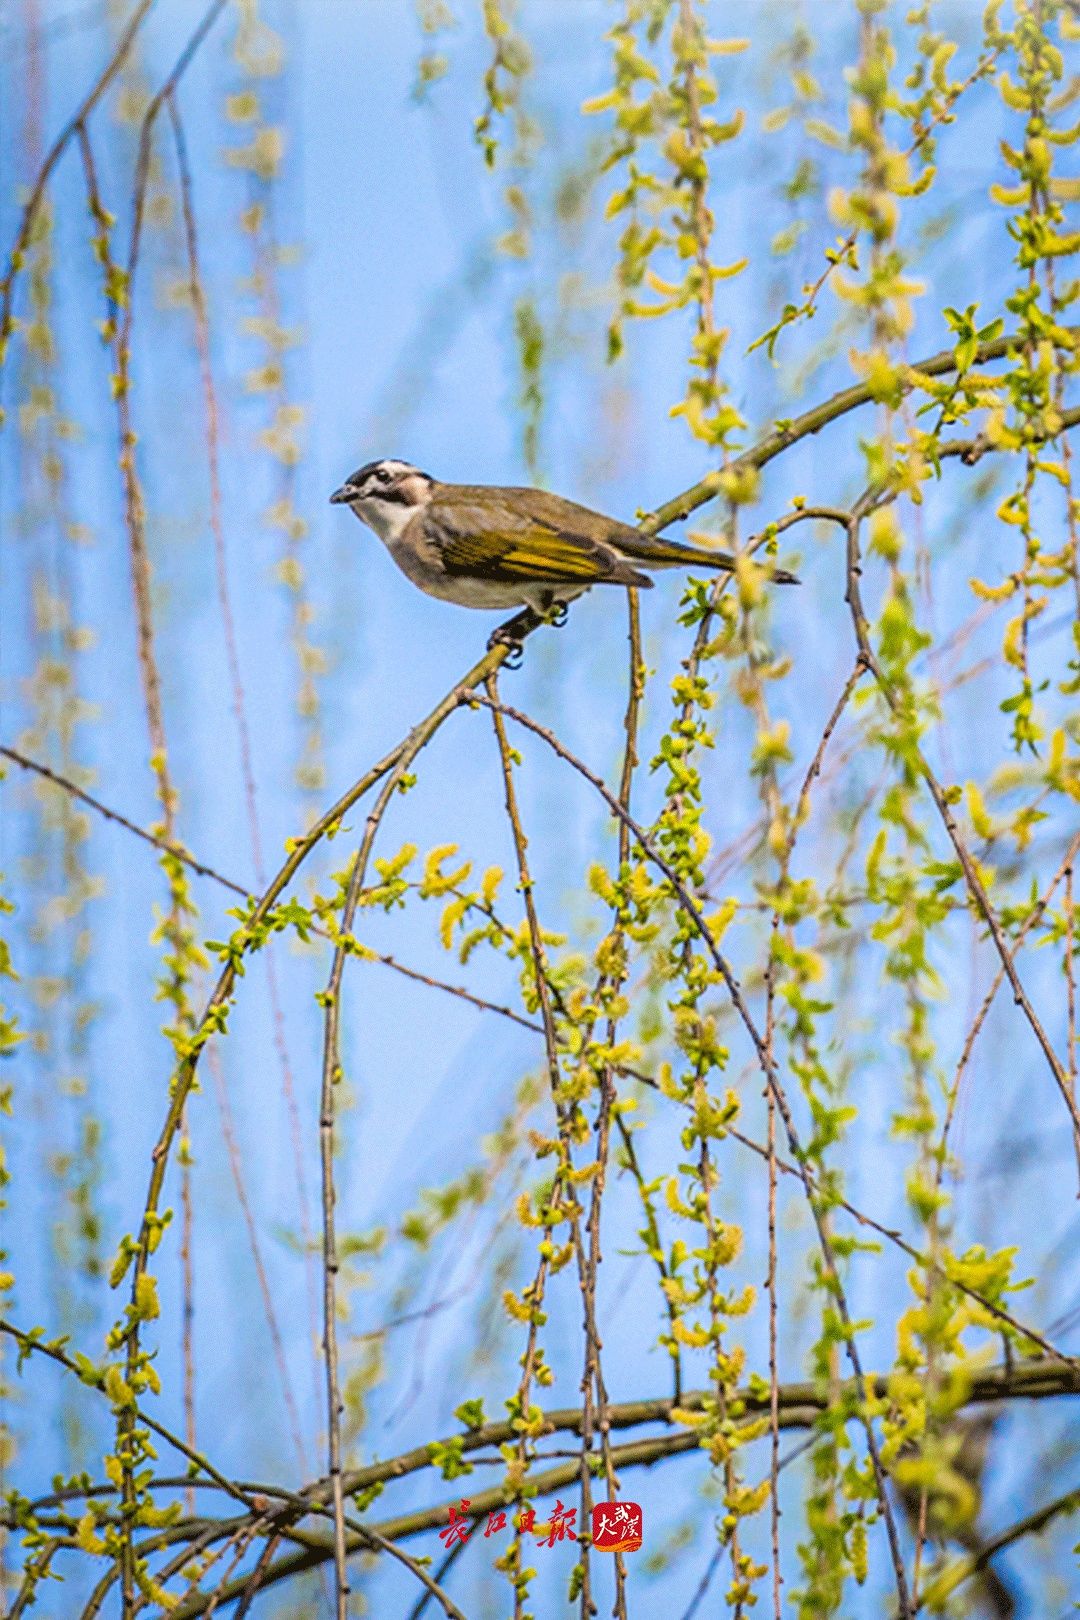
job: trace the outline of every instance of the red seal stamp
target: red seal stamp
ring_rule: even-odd
[[[643,1536],[643,1515],[641,1506],[632,1502],[606,1502],[596,1504],[592,1510],[592,1544],[596,1551],[622,1552],[633,1551],[641,1548]]]

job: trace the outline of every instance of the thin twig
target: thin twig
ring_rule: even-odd
[[[973,859],[961,834],[948,799],[921,747],[914,743],[913,748],[919,771],[929,791],[961,867],[971,897],[989,930],[1006,976],[1013,990],[1015,1002],[1021,1009],[1045,1057],[1071,1117],[1080,1162],[1080,1109],[1070,1091],[1068,1077],[1022,984],[1001,925]],[[853,509],[848,529],[846,598],[850,608],[858,646],[891,712],[895,715],[900,712],[900,700],[875,657],[870,643],[868,622],[862,602],[859,581],[861,570],[859,535],[863,514],[873,500],[866,498]]]
[[[977,1290],[953,1276],[935,1260],[912,1245],[896,1229],[887,1227],[857,1208],[834,1191],[829,1191],[831,1205],[844,1210],[862,1226],[884,1238],[925,1269],[937,1273],[1004,1325],[1009,1327],[1023,1339],[1038,1345],[1048,1357],[1080,1371],[1080,1359],[1065,1354],[1048,1339]],[[727,1123],[724,1127],[727,1134],[764,1160],[768,1159],[768,1147],[752,1139],[733,1125]],[[778,1158],[777,1167],[781,1173],[803,1178],[803,1173],[798,1167]],[[807,1172],[813,1180],[813,1172]]]
[[[351,871],[331,971],[322,997],[325,1009],[320,1116],[320,1150],[322,1192],[324,1303],[324,1341],[328,1426],[328,1457],[334,1519],[336,1602],[338,1620],[346,1620],[349,1590],[347,1575],[344,1500],[342,1482],[341,1429],[342,1401],[340,1391],[337,1342],[337,1279],[339,1267],[334,1213],[336,1200],[333,1171],[334,1151],[334,1091],[342,1075],[340,1048],[340,1009],[342,982],[352,928],[375,837],[388,808],[413,761],[438,727],[430,723],[416,728],[404,742],[366,821],[364,834]],[[437,712],[440,724],[460,703],[463,695],[455,689]],[[490,652],[485,663],[497,667]]]
[[[1074,1101],[1077,1097],[1077,1012],[1076,981],[1074,956],[1075,946],[1075,915],[1073,891],[1073,861],[1071,857],[1065,873],[1065,932],[1063,964],[1066,981],[1066,1034],[1069,1087]],[[1080,846],[1080,834],[1071,847],[1072,858]],[[1075,1144],[1080,1171],[1080,1139]]]
[[[1006,975],[1004,966],[1000,966],[986,994],[966,1037],[949,1089],[940,1142],[934,1156],[936,1161],[935,1186],[940,1187],[947,1163],[948,1139],[960,1093],[961,1084],[976,1041]],[[1042,895],[1024,919],[1013,940],[1010,955],[1014,961],[1028,935],[1040,922],[1059,882],[1064,876],[1068,888],[1073,861],[1080,848],[1080,832],[1071,840],[1061,864]]]
[[[0,332],[5,338],[9,330],[13,286],[25,251],[30,241],[37,215],[52,173],[67,147],[85,122],[125,62],[141,26],[156,0],[139,0],[120,36],[112,55],[88,94],[83,99],[56,139],[43,160],[25,203],[9,260],[8,270],[0,286]]]
[[[977,1553],[959,1561],[934,1579],[920,1596],[918,1608],[933,1604],[935,1612],[940,1612],[949,1596],[963,1584],[986,1567],[998,1553],[1028,1536],[1038,1534],[1055,1518],[1080,1510],[1080,1486],[1063,1494],[1048,1504],[1021,1519],[983,1544]]]
[[[258,1232],[247,1189],[242,1157],[237,1139],[228,1088],[219,1052],[211,1046],[208,1060],[221,1119],[222,1133],[234,1186],[248,1238],[255,1273],[290,1426],[293,1445],[302,1470],[306,1473],[309,1466],[298,1409],[286,1358],[284,1340],[278,1320]]]
[[[773,1060],[745,1002],[739,982],[719,947],[694,897],[646,832],[639,826],[602,781],[549,730],[518,711],[502,705],[505,714],[546,741],[555,752],[589,781],[615,814],[626,823],[646,855],[662,871],[691,920],[725,984],[736,1011],[752,1043],[778,1107],[793,1157],[798,1165],[843,1326],[846,1352],[857,1380],[862,1378],[861,1358],[855,1340],[854,1329],[834,1257],[823,1226],[823,1214],[819,1196],[808,1173],[805,1153]],[[910,1602],[894,1512],[888,1494],[880,1454],[870,1414],[864,1407],[862,1418],[882,1513],[887,1532],[902,1616],[910,1616]],[[473,700],[490,705],[492,700],[474,692]]]
[[[158,850],[173,856],[198,875],[206,877],[245,899],[253,892],[197,860],[181,845],[153,833],[96,799],[70,779],[7,745],[0,744],[0,754],[27,771],[36,774],[83,803],[107,820],[122,827]]]
[[[187,258],[188,279],[202,392],[209,487],[209,515],[215,565],[215,581],[222,622],[254,874],[259,890],[266,882],[251,737],[230,590],[220,470],[219,407],[212,363],[209,311],[200,268],[198,236],[191,167],[175,89],[168,90],[165,100],[174,139]],[[316,1326],[313,1237],[299,1111],[287,1042],[273,946],[268,942],[266,953],[267,986],[275,1047],[289,1122],[312,1329]],[[293,1400],[286,1384],[286,1400]]]
[[[591,1367],[597,1398],[597,1420],[609,1500],[616,1500],[618,1487],[611,1454],[608,1394],[600,1363],[601,1344],[596,1326],[597,1271],[602,1260],[600,1233],[602,1198],[605,1190],[610,1143],[610,1126],[617,1095],[611,1065],[605,1064],[600,1077],[601,1093],[595,1133],[597,1170],[593,1179],[588,1226],[590,1248],[585,1283],[586,1337],[586,1380]],[[627,591],[628,623],[627,629],[628,653],[627,700],[624,721],[625,744],[618,796],[623,808],[630,809],[634,773],[638,763],[638,733],[645,690],[646,672],[642,648],[639,592],[632,588]],[[614,1555],[615,1593],[613,1611],[614,1620],[627,1620],[625,1556],[617,1550]],[[629,831],[621,821],[618,825],[618,858],[620,872],[626,869],[630,850]],[[605,1043],[613,1048],[617,1035],[616,1019],[609,1016]],[[583,1468],[589,1441],[583,1427],[582,1442]],[[621,930],[617,915],[613,926],[621,943]]]
[[[555,1103],[561,1149],[558,1170],[549,1200],[553,1211],[559,1204],[571,1162],[570,1112],[557,1103],[560,1080],[558,1043],[546,956],[527,856],[527,840],[523,830],[513,778],[513,763],[499,707],[496,676],[494,671],[484,682],[492,705],[493,724],[503,778],[505,807],[509,823],[525,912],[536,994],[542,1017],[549,1084]],[[536,1358],[541,1305],[549,1271],[548,1255],[542,1252],[535,1278],[529,1290],[530,1314],[517,1397],[518,1407],[523,1417],[528,1413]],[[582,1613],[583,1617],[596,1611],[591,1599],[589,1547],[585,1542],[579,1549]],[[571,1190],[570,1228],[579,1266],[584,1273],[579,1206]],[[525,1593],[522,1581],[514,1581],[514,1620],[523,1620]],[[528,1435],[522,1430],[517,1441],[518,1463],[522,1474],[528,1467]],[[591,1510],[591,1484],[584,1464],[580,1473],[585,1514]],[[592,1379],[583,1391],[587,1424],[591,1416]],[[595,1349],[595,1322],[590,1325],[586,1306],[586,1342]],[[514,1558],[519,1569],[522,1531],[515,1531]]]
[[[0,744],[0,754],[27,771],[37,774],[87,806],[108,821],[120,826],[151,846],[176,858],[197,875],[210,879],[241,898],[248,899],[258,892],[256,886],[244,886],[194,857],[181,845],[168,842],[92,796],[74,782],[39,762],[6,745]],[[360,960],[378,963],[413,981],[465,1001],[479,1010],[492,1012],[534,1033],[542,1033],[542,1025],[507,1006],[479,996],[462,986],[453,984],[409,966],[391,954],[365,950]]]
[[[54,1362],[86,1384],[104,1395],[108,1394],[104,1375],[95,1374],[87,1357],[84,1365],[76,1363],[60,1345],[41,1340],[6,1319],[0,1319],[0,1333],[11,1337],[19,1347],[21,1355],[41,1355]],[[145,1425],[183,1455],[220,1488],[249,1508],[255,1507],[248,1493],[211,1464],[203,1452],[191,1446],[136,1404],[132,1409],[139,1422]]]
[[[465,1541],[457,1541],[442,1561],[434,1576],[434,1580],[442,1585],[446,1576],[466,1546]],[[427,1608],[433,1594],[429,1591],[421,1595],[409,1616],[407,1620],[422,1620],[423,1615]]]
[[[768,434],[731,461],[729,472],[734,475],[753,469],[760,469],[792,446],[818,433],[822,428],[874,400],[872,385],[859,383],[839,391]],[[716,497],[721,487],[718,474],[711,474],[642,519],[640,526],[646,533],[657,533],[672,523],[686,518],[695,510]],[[946,374],[957,369],[955,350],[948,349],[908,366],[900,385],[905,393],[916,387],[920,375],[934,376]],[[975,365],[1006,357],[1018,341],[1014,334],[1007,334],[979,346],[971,363]],[[1080,326],[1064,327],[1072,336],[1080,336]]]

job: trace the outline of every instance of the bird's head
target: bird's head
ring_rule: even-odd
[[[416,509],[428,503],[433,479],[409,462],[395,459],[383,459],[367,463],[349,476],[330,498],[331,504],[348,504],[360,518],[381,535],[398,530]]]

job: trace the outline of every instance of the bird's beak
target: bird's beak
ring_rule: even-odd
[[[356,491],[354,487],[346,483],[334,491],[330,497],[330,504],[348,504],[356,499]]]

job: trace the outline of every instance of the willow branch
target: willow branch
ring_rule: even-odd
[[[841,1411],[849,1421],[859,1417],[856,1407],[862,1399],[889,1400],[889,1374],[843,1380],[831,1393],[821,1384],[808,1381],[781,1385],[778,1392],[779,1425],[782,1430],[811,1428],[823,1412]],[[1041,1361],[1000,1367],[971,1375],[965,1406],[1012,1399],[1037,1399],[1080,1394],[1080,1371]],[[677,1432],[633,1441],[612,1448],[612,1464],[620,1470],[649,1465],[699,1450],[697,1435],[681,1426]],[[398,1541],[442,1527],[449,1521],[447,1501],[366,1526],[364,1531]],[[283,1557],[265,1573],[264,1587],[288,1579],[333,1559],[333,1539],[311,1536],[306,1547]],[[672,1422],[673,1400],[666,1398],[611,1404],[607,1410],[613,1427]],[[514,1488],[504,1482],[471,1496],[467,1517],[474,1523],[514,1501]],[[578,1458],[574,1457],[530,1478],[538,1496],[548,1495],[574,1482],[578,1475]],[[543,1432],[565,1429],[580,1433],[583,1416],[580,1408],[546,1413]],[[756,1389],[737,1392],[749,1423],[768,1410],[770,1392]],[[490,1424],[465,1436],[464,1450],[472,1449],[470,1441],[484,1433],[488,1444],[504,1444],[516,1435],[509,1424]],[[207,1611],[209,1599],[201,1595],[179,1605],[172,1613],[172,1620],[193,1620]],[[714,1395],[711,1390],[688,1392],[678,1403],[680,1411],[701,1412]],[[237,1599],[242,1583],[235,1583],[218,1594],[222,1605]],[[348,1552],[363,1551],[363,1537],[358,1532],[349,1539]],[[234,1532],[237,1521],[225,1521],[221,1533]],[[423,1466],[431,1465],[426,1446],[422,1448]]]
[[[948,1099],[939,1147],[936,1154],[936,1183],[939,1187],[947,1162],[948,1141],[963,1078],[976,1041],[1006,976],[1005,967],[1001,964],[986,994],[966,1037],[948,1094]],[[1055,890],[1063,878],[1068,882],[1074,860],[1080,849],[1080,831],[1070,842],[1056,873],[1017,931],[1009,953],[1013,962],[1030,932],[1041,922]],[[1075,1097],[1075,1087],[1070,1083],[1070,1089]],[[1072,1053],[1071,1041],[1068,1049]]]
[[[256,891],[255,886],[245,886],[196,858],[183,846],[160,837],[89,794],[70,779],[7,745],[0,744],[0,754],[28,772],[36,774],[84,804],[109,822],[119,826],[154,848],[173,856],[195,874],[209,879],[242,898],[249,899]],[[380,964],[413,981],[465,1001],[479,1010],[492,1012],[534,1033],[543,1033],[541,1025],[506,1006],[477,995],[466,987],[453,984],[409,966],[391,954],[364,950],[362,959]]]
[[[0,1333],[11,1337],[19,1347],[21,1355],[41,1355],[52,1361],[101,1394],[108,1395],[103,1374],[98,1374],[87,1359],[85,1365],[76,1363],[60,1345],[43,1341],[5,1319],[0,1319]],[[219,1470],[198,1450],[163,1425],[136,1404],[133,1408],[135,1418],[183,1455],[220,1488],[247,1506],[254,1506],[248,1493]]]
[[[816,434],[824,427],[874,399],[869,384],[857,384],[840,391],[788,422],[783,423],[731,461],[729,475],[747,470],[760,469],[795,444]],[[686,516],[715,497],[721,489],[719,474],[710,475],[643,518],[639,526],[647,533],[655,533]],[[943,350],[909,367],[901,385],[905,395],[918,385],[919,375],[934,376],[945,374],[958,369],[954,350]],[[976,365],[1006,357],[1018,341],[1013,335],[1005,335],[979,346],[972,363]],[[1073,336],[1080,335],[1080,327],[1068,327]]]
[[[24,206],[9,260],[8,270],[0,286],[0,345],[10,332],[12,294],[15,278],[22,267],[23,257],[30,242],[35,222],[51,175],[64,152],[95,107],[122,66],[146,17],[156,0],[140,0],[123,31],[105,68],[63,128],[43,160]]]
[[[1080,1360],[1067,1355],[1036,1330],[1019,1320],[1002,1306],[950,1274],[946,1267],[908,1242],[898,1230],[885,1226],[835,1193],[830,1193],[830,1202],[852,1216],[860,1225],[884,1238],[924,1269],[933,1272],[1015,1333],[1023,1340],[1038,1345],[1046,1356],[1074,1369],[1080,1376]],[[732,1125],[725,1125],[724,1130],[731,1137],[763,1159],[768,1160],[768,1148],[754,1140]],[[776,1162],[779,1172],[803,1179],[801,1169],[778,1157]],[[813,1181],[813,1172],[807,1171]]]
[[[548,1077],[556,1113],[560,1150],[558,1166],[548,1203],[554,1213],[560,1209],[564,1188],[569,1192],[568,1218],[585,1301],[586,1358],[597,1352],[596,1326],[590,1314],[585,1279],[588,1270],[582,1240],[580,1207],[568,1176],[572,1168],[572,1128],[575,1106],[559,1103],[559,1047],[549,972],[528,859],[528,841],[522,825],[513,776],[513,760],[501,714],[495,673],[485,683],[492,707],[492,720],[503,780],[505,807],[511,833],[524,908],[537,1000],[542,1017]],[[524,1418],[529,1412],[532,1382],[534,1376],[543,1298],[550,1270],[549,1255],[542,1249],[534,1280],[528,1287],[529,1323],[517,1395],[518,1409]],[[588,1545],[580,1549],[582,1613],[587,1615],[591,1604]],[[529,1466],[529,1439],[523,1429],[517,1440],[517,1462],[523,1475]],[[524,1620],[524,1582],[514,1581],[514,1620]],[[592,1381],[583,1390],[584,1407],[583,1443],[590,1430]],[[590,1483],[583,1461],[580,1465],[584,1512],[591,1511]],[[512,1555],[520,1571],[521,1529],[516,1527]],[[545,1227],[545,1237],[550,1239],[550,1228]]]
[[[7,745],[0,744],[0,755],[7,758],[24,770],[37,775],[84,804],[108,821],[121,827],[160,851],[173,856],[198,875],[206,877],[245,899],[253,892],[193,857],[182,845],[159,836],[141,826],[89,794],[70,779]]]
[[[343,1406],[340,1392],[337,1338],[337,1281],[339,1266],[336,1237],[334,1172],[335,1088],[341,1078],[340,1035],[341,990],[352,927],[374,840],[390,803],[413,760],[434,733],[418,732],[408,740],[367,818],[363,838],[351,872],[330,974],[323,996],[325,1016],[319,1130],[322,1183],[324,1306],[323,1326],[328,1428],[328,1458],[334,1517],[336,1609],[339,1620],[346,1620],[349,1591],[347,1572],[344,1499],[341,1481],[341,1417]]]
[[[948,799],[921,746],[916,743],[913,749],[919,772],[929,791],[958,860],[972,901],[986,923],[1012,991],[1043,1053],[1071,1117],[1075,1141],[1080,1151],[1080,1110],[1071,1091],[1067,1075],[1021,981],[1006,936],[954,816]],[[846,572],[847,576],[846,599],[850,608],[857,645],[892,715],[901,714],[901,699],[886,676],[871,647],[869,625],[862,602],[859,580],[861,572],[859,533],[863,514],[874,504],[869,496],[854,507],[848,527]]]
[[[716,941],[693,895],[653,841],[600,779],[549,730],[522,713],[504,706],[505,714],[543,739],[559,756],[587,779],[620,820],[624,821],[646,856],[663,872],[679,902],[688,915],[725,986],[737,1014],[750,1039],[771,1094],[775,1099],[791,1152],[799,1172],[844,1331],[845,1350],[856,1380],[864,1376],[855,1336],[855,1330],[825,1224],[822,1199],[811,1178],[798,1131],[772,1055],[746,1003],[739,981]],[[902,1558],[895,1516],[885,1485],[885,1474],[869,1410],[863,1409],[862,1420],[882,1514],[897,1575],[902,1608],[907,1607]],[[492,700],[473,692],[473,701],[490,705]]]
[[[953,1592],[986,1567],[997,1554],[1029,1536],[1039,1534],[1056,1517],[1080,1511],[1080,1487],[1076,1487],[1016,1522],[1001,1533],[987,1540],[976,1553],[956,1562],[931,1581],[918,1600],[917,1609],[932,1605],[935,1612],[939,1612]]]

